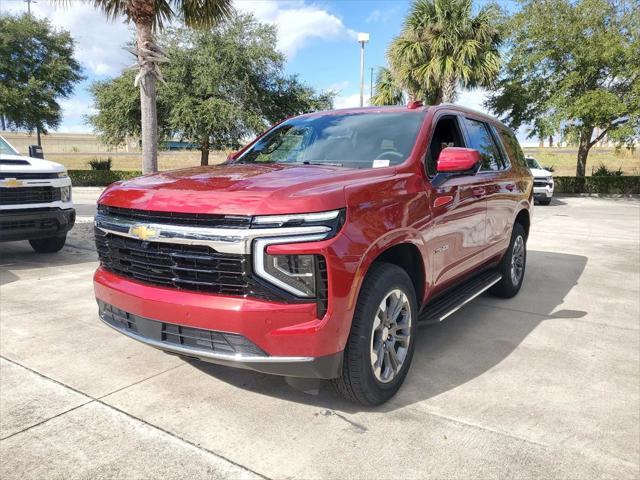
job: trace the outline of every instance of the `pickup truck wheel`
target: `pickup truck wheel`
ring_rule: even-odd
[[[35,251],[39,253],[53,253],[57,252],[62,249],[65,244],[66,240],[66,234],[62,236],[44,238],[40,239],[35,239],[29,240],[30,244]]]
[[[413,356],[417,316],[417,306],[413,284],[407,273],[401,268],[392,264],[378,263],[373,265],[365,280],[357,303],[350,334],[344,354],[342,376],[332,381],[339,394],[349,400],[365,405],[378,405],[390,399],[400,388],[405,378]]]
[[[499,265],[498,269],[502,276],[502,280],[492,287],[490,292],[499,297],[508,298],[514,297],[520,290],[524,278],[526,263],[526,234],[524,228],[520,223],[516,223],[513,228],[511,240],[509,247]]]

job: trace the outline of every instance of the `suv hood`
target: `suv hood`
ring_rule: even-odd
[[[532,175],[534,178],[539,177],[547,177],[552,176],[552,172],[549,171],[544,169],[531,168],[530,170]]]
[[[0,172],[7,173],[49,173],[64,172],[65,168],[63,165],[50,161],[19,155],[0,154]]]
[[[114,184],[107,189],[99,199],[99,203],[118,207],[145,210],[187,213],[200,213],[250,215],[317,212],[345,207],[344,187],[346,183],[369,181],[374,178],[391,175],[395,169],[374,169],[360,170],[329,166],[270,164],[228,164],[171,171],[145,176]]]

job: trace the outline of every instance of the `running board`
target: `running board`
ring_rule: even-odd
[[[418,319],[420,325],[439,323],[449,316],[480,295],[502,279],[502,275],[494,271],[488,271],[474,277],[461,285],[445,293],[427,304]]]

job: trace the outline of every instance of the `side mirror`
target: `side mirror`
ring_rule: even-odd
[[[228,153],[226,161],[230,161],[235,159],[237,154],[238,154],[238,151],[232,151]]]
[[[37,145],[30,145],[28,148],[29,153],[29,157],[34,158],[44,159],[44,156],[43,151],[41,146]]]
[[[475,174],[477,166],[480,164],[481,160],[480,154],[477,150],[473,149],[457,147],[449,147],[441,151],[437,163],[437,173],[460,174]]]

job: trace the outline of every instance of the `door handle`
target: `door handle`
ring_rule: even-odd
[[[509,191],[513,191],[515,188],[515,184],[508,184],[504,187]]]
[[[481,197],[485,195],[486,191],[484,187],[474,187],[472,190],[472,192],[473,196],[477,197]]]

